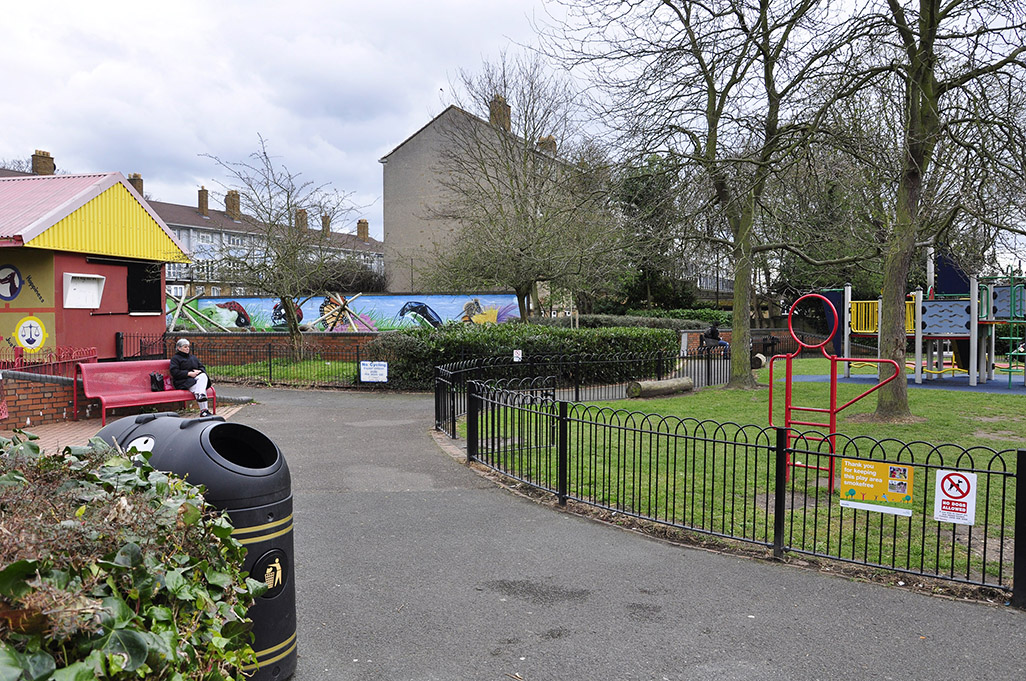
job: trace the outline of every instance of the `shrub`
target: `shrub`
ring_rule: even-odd
[[[680,331],[700,330],[708,327],[710,323],[694,319],[651,316],[612,315],[592,314],[592,315],[579,315],[578,326],[582,328],[633,327],[674,329]],[[571,317],[565,316],[551,318],[541,318],[535,322],[546,326],[564,328],[571,328],[574,322]]]
[[[619,327],[615,328],[573,329],[531,324],[505,324],[484,326],[453,324],[436,329],[415,328],[383,333],[365,347],[366,356],[389,360],[389,382],[394,387],[402,389],[431,389],[435,366],[466,359],[500,356],[512,356],[514,350],[521,350],[526,358],[541,355],[644,353],[676,353],[679,347],[678,336],[673,330],[663,329]]]
[[[627,314],[644,317],[655,318],[696,320],[707,326],[715,321],[719,326],[728,327],[732,322],[732,312],[728,310],[723,310],[707,308],[699,308],[697,309],[686,309],[664,310],[660,309],[642,310],[630,310]]]
[[[227,518],[206,505],[198,488],[149,466],[146,455],[125,455],[94,439],[89,447],[66,448],[59,456],[41,453],[32,435],[24,441],[0,438],[0,521],[5,533],[0,548],[0,679],[76,681],[87,679],[244,679],[239,669],[255,661],[246,609],[266,587],[241,575],[245,548],[231,537],[232,527]]]

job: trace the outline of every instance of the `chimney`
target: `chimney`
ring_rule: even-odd
[[[198,192],[198,210],[201,215],[205,216],[209,216],[208,203],[208,190],[202,185]]]
[[[228,218],[234,221],[238,221],[241,219],[240,198],[238,190],[228,190],[225,197],[225,211]]]
[[[53,175],[55,172],[55,163],[49,152],[41,150],[36,150],[31,159],[32,173],[36,175]]]
[[[143,180],[140,173],[131,173],[127,179],[129,183],[135,190],[140,196],[143,196]]]
[[[551,135],[545,137],[539,138],[537,145],[537,150],[552,156],[555,156],[557,152],[557,146],[556,139]]]
[[[306,209],[297,209],[295,217],[296,227],[304,230],[308,228],[308,218]]]
[[[491,101],[489,105],[489,120],[492,125],[502,128],[509,133],[511,129],[511,116],[510,107],[503,96],[496,94]]]
[[[369,224],[368,220],[364,219],[360,219],[357,223],[357,238],[361,241],[368,242],[369,238]]]
[[[322,227],[322,231],[330,232],[331,228],[331,216],[327,214],[322,214],[321,217]]]

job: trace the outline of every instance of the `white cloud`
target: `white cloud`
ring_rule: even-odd
[[[192,204],[199,186],[222,178],[207,153],[228,160],[243,160],[256,149],[258,133],[268,139],[270,151],[306,179],[354,193],[356,202],[368,207],[358,216],[370,219],[372,235],[381,236],[381,165],[376,161],[446,106],[449,79],[460,69],[475,70],[515,42],[533,43],[529,16],[544,13],[543,0],[512,0],[501,3],[460,0],[425,2],[330,0],[179,2],[169,3],[52,1],[44,3],[15,3],[6,8],[0,31],[0,60],[4,66],[5,97],[0,102],[0,159],[25,159],[36,149],[50,150],[59,168],[71,172],[121,171],[142,173],[148,193],[162,201]]]

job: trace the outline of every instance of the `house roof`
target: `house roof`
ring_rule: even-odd
[[[487,121],[455,105],[450,105],[438,115],[433,118],[415,132],[409,136],[379,160],[380,163],[386,163],[389,157],[394,154],[402,147],[438,121],[452,112],[457,112],[473,120],[485,125],[489,125]]]
[[[70,175],[32,175],[0,176],[0,245],[37,247],[161,261],[184,262],[189,261],[183,249],[161,219],[119,172],[96,174]],[[122,229],[110,229],[112,221]],[[87,204],[96,208],[84,210]]]
[[[254,233],[254,228],[245,222],[233,220],[222,210],[209,209],[207,216],[202,215],[197,207],[154,201],[149,202],[159,216],[170,226],[229,231],[240,233]],[[369,237],[367,242],[362,241],[355,234],[336,232],[332,232],[332,240],[340,248],[352,251],[365,251],[377,253],[382,252],[382,242]]]

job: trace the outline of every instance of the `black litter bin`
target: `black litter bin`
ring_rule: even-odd
[[[268,583],[268,591],[256,600],[248,613],[253,622],[257,663],[245,671],[258,681],[286,679],[295,672],[297,656],[291,480],[288,467],[278,447],[263,433],[247,425],[226,422],[218,416],[185,420],[173,412],[122,418],[101,429],[96,435],[108,443],[117,443],[126,451],[131,448],[153,452],[149,462],[154,468],[186,477],[189,482],[206,486],[205,500],[213,506],[227,512],[235,528],[233,536],[248,549],[243,570],[253,578]]]

